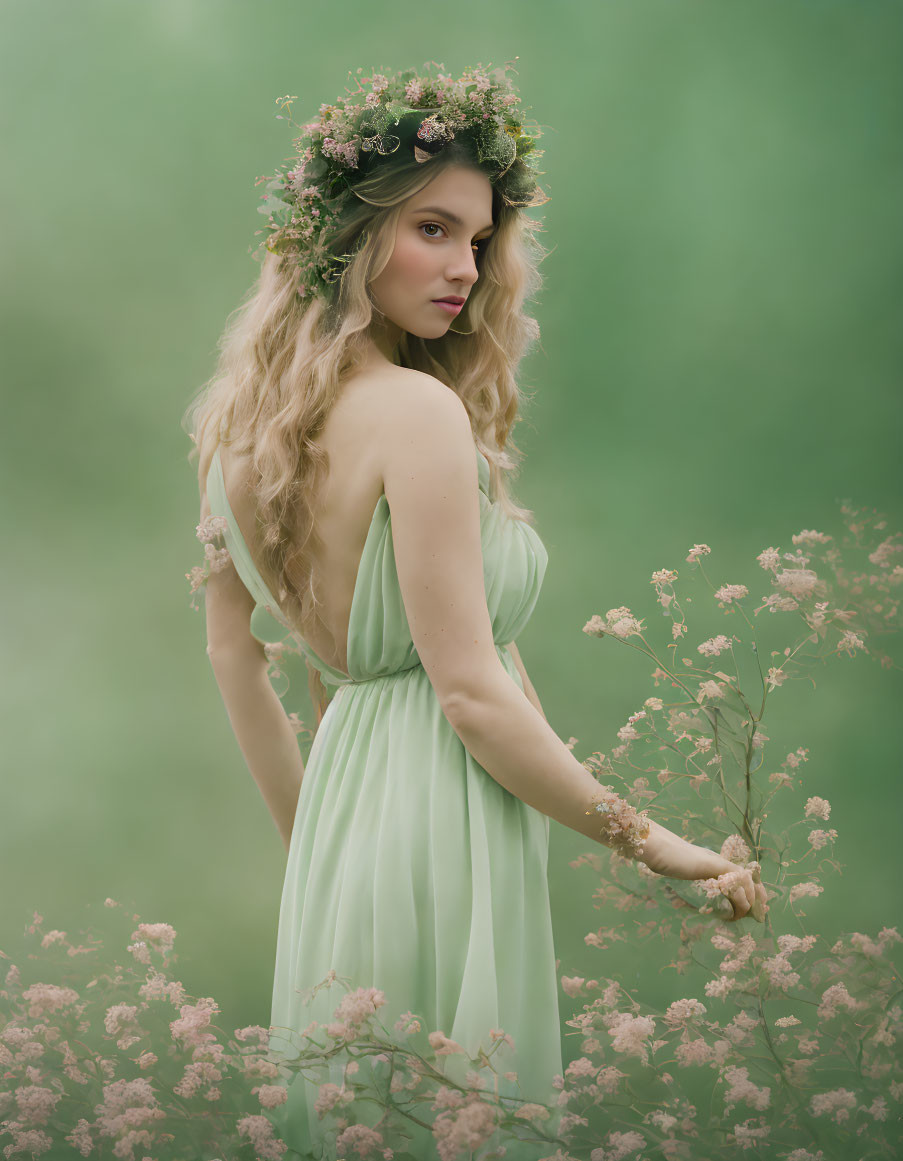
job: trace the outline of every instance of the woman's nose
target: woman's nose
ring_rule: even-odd
[[[462,251],[456,251],[450,261],[446,271],[446,276],[449,281],[464,282],[471,285],[476,281],[479,275],[476,264],[476,255],[471,247],[467,247]]]

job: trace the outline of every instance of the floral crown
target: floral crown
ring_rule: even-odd
[[[544,152],[534,147],[541,129],[531,121],[529,133],[519,112],[520,100],[507,74],[511,63],[493,70],[478,64],[456,79],[442,71],[443,65],[428,61],[425,76],[410,69],[391,77],[382,73],[357,77],[357,88],[332,105],[320,105],[318,120],[297,126],[291,117],[292,96],[279,97],[276,102],[300,134],[294,142],[298,156],[280,166],[276,174],[259,177],[255,184],[266,183],[258,211],[268,216],[265,239],[252,252],[294,253],[298,268],[297,293],[302,299],[333,296],[335,285],[354,253],[335,253],[331,244],[344,210],[354,201],[353,186],[393,159],[411,159],[426,163],[454,140],[464,144],[508,206],[539,206],[551,199],[536,185],[536,160]]]

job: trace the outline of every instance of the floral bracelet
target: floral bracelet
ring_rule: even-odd
[[[189,582],[192,599],[192,608],[199,612],[196,593],[205,585],[211,573],[223,571],[231,560],[228,550],[225,546],[219,547],[213,542],[217,541],[224,542],[224,536],[228,526],[224,517],[210,516],[196,527],[196,535],[199,541],[204,544],[205,565],[194,567],[185,576]]]
[[[650,821],[646,811],[639,812],[624,799],[615,793],[610,785],[602,785],[591,801],[593,807],[585,812],[588,816],[594,811],[604,816],[604,825],[600,833],[607,845],[624,858],[636,858],[643,853],[645,840],[650,836]]]

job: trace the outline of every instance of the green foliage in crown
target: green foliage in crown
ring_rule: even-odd
[[[284,117],[301,132],[294,140],[296,154],[273,174],[258,178],[256,184],[266,183],[258,211],[268,217],[264,239],[255,250],[295,255],[298,268],[297,294],[304,300],[319,294],[329,299],[352,253],[337,253],[332,241],[343,211],[354,198],[354,187],[380,166],[402,159],[426,163],[453,141],[463,144],[497,190],[504,205],[520,207],[539,206],[550,200],[536,183],[539,128],[534,122],[528,126],[520,113],[521,101],[508,74],[514,67],[509,63],[496,69],[478,64],[456,79],[443,71],[443,65],[428,61],[423,75],[410,68],[393,76],[381,72],[353,78],[357,86],[334,104],[321,104],[317,120],[298,126],[291,118],[292,95],[276,99]]]

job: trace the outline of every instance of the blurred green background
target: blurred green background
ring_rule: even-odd
[[[285,851],[236,745],[205,653],[203,615],[190,610],[186,572],[199,561],[197,488],[180,417],[194,389],[212,373],[218,333],[259,269],[248,256],[262,222],[254,180],[291,153],[290,130],[276,116],[275,98],[291,92],[298,122],[343,92],[349,70],[443,63],[449,71],[518,59],[520,93],[544,132],[546,282],[535,306],[543,340],[523,366],[522,385],[535,394],[515,435],[526,456],[517,496],[533,510],[551,557],[541,600],[519,647],[553,728],[583,756],[616,743],[615,732],[654,690],[649,664],[625,648],[581,633],[589,617],[622,603],[654,622],[653,569],[681,567],[693,542],[709,543],[712,578],[767,592],[755,555],[806,527],[838,533],[837,499],[878,508],[900,529],[900,292],[903,118],[900,3],[711,0],[410,3],[189,0],[4,2],[0,58],[4,131],[2,333],[5,370],[0,470],[5,500],[3,804],[0,814],[0,948],[14,941],[35,908],[51,926],[74,931],[86,905],[111,896],[178,930],[179,975],[191,993],[217,997],[227,1026],[267,1022]],[[775,696],[768,768],[798,746],[810,748],[804,792],[829,798],[843,870],[807,908],[811,930],[872,932],[898,920],[901,677],[859,655]],[[660,963],[622,943],[602,952],[583,946],[585,931],[626,921],[617,911],[592,909],[593,873],[567,863],[593,845],[553,823],[550,870],[558,951],[567,974],[618,975],[653,1004],[684,985]]]

